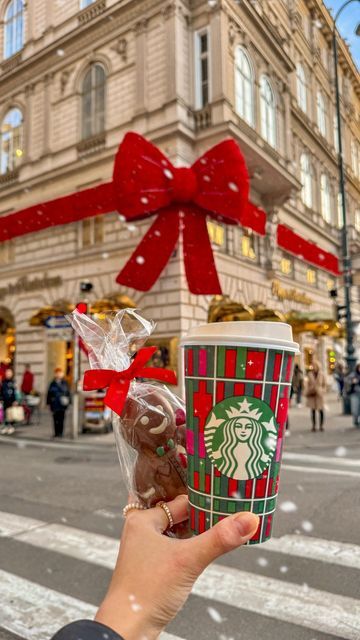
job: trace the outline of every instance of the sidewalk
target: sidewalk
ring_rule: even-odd
[[[352,417],[342,415],[342,403],[332,391],[326,396],[325,413],[325,431],[313,433],[311,429],[310,411],[306,406],[306,398],[302,407],[291,406],[289,413],[290,436],[286,438],[285,447],[287,451],[301,449],[328,449],[331,451],[340,446],[349,447],[360,446],[360,429],[354,429],[352,425]],[[18,426],[12,438],[46,441],[51,441],[53,433],[52,419],[48,411],[42,410],[40,418],[40,423],[28,426]],[[103,433],[94,431],[83,434],[79,433],[78,443],[114,447],[114,433]],[[71,437],[71,412],[68,413],[65,425],[65,436],[63,442],[75,442]]]

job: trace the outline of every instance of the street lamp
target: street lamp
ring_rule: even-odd
[[[339,184],[341,196],[342,212],[342,251],[345,305],[346,314],[345,318],[346,322],[346,361],[350,372],[354,370],[356,361],[354,342],[354,335],[351,308],[351,286],[352,282],[351,265],[351,258],[349,252],[345,188],[345,177],[342,146],[341,121],[340,100],[338,70],[337,33],[337,29],[336,24],[339,17],[345,7],[353,2],[360,2],[360,0],[347,0],[339,9],[335,16],[333,24],[333,49],[336,104],[338,142],[338,156]]]

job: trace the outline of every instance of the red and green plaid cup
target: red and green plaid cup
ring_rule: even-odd
[[[287,418],[294,357],[299,348],[292,340],[291,327],[282,323],[260,322],[230,322],[206,325],[192,330],[182,342],[185,358],[185,376],[189,497],[190,503],[190,527],[194,534],[202,533],[228,515],[243,511],[252,511],[260,516],[259,527],[249,544],[264,542],[270,538],[278,493],[282,448]]]

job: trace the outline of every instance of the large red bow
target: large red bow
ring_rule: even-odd
[[[152,367],[144,367],[158,347],[147,347],[139,350],[129,368],[123,371],[118,371],[106,369],[99,369],[87,370],[84,375],[83,387],[84,391],[92,391],[100,389],[107,388],[107,392],[104,401],[109,408],[120,415],[123,409],[124,405],[129,389],[131,381],[137,377],[142,377],[149,378],[176,385],[177,381],[176,373],[170,370]]]
[[[159,276],[173,252],[181,232],[182,233],[185,270],[190,292],[197,294],[220,294],[221,290],[208,233],[206,217],[210,216],[226,223],[239,223],[247,213],[250,205],[248,200],[249,182],[245,161],[237,144],[230,139],[216,145],[195,162],[190,168],[175,168],[159,149],[138,134],[128,133],[121,144],[116,157],[113,178],[116,189],[116,207],[128,220],[145,218],[156,213],[157,217],[117,278],[118,283],[143,291],[150,289]]]

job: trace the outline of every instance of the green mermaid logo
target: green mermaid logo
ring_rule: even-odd
[[[277,426],[274,413],[266,403],[256,398],[242,396],[228,398],[215,405],[207,418],[205,429],[205,444],[207,452],[211,460],[224,475],[240,480],[244,480],[258,477],[269,465],[275,452],[277,439]]]

